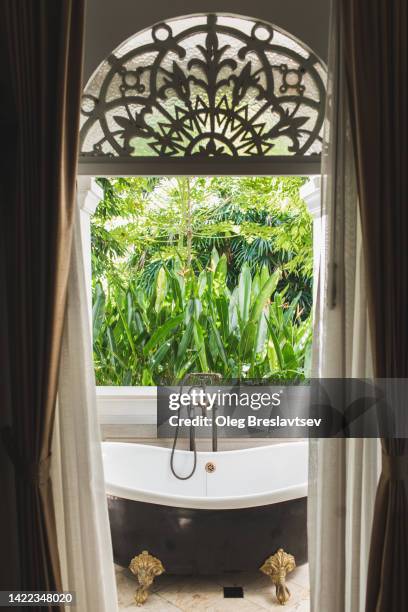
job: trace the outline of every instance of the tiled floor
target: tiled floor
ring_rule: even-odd
[[[128,612],[139,610],[162,612],[171,611],[192,612],[228,612],[232,611],[251,612],[266,610],[285,610],[285,612],[309,612],[309,583],[308,566],[304,565],[294,570],[288,577],[288,586],[292,595],[285,607],[280,606],[275,599],[274,592],[270,579],[258,572],[237,574],[232,577],[224,576],[202,577],[177,577],[164,574],[156,579],[148,599],[142,608],[137,607],[134,601],[134,593],[137,587],[137,579],[127,570],[116,566],[116,573],[118,590],[119,610]],[[244,599],[223,599],[223,586],[242,586],[244,590]]]

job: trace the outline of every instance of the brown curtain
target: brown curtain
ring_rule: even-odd
[[[4,261],[0,323],[2,327],[1,361],[9,366],[3,374],[0,402],[3,450],[15,483],[8,479],[9,505],[16,504],[15,525],[10,522],[5,529],[15,530],[18,541],[18,589],[53,590],[61,587],[53,506],[49,476],[50,450],[56,397],[60,347],[65,305],[74,208],[78,139],[84,16],[84,0],[0,0],[2,98],[2,124],[7,135],[2,145],[4,159],[8,160],[1,169],[1,237],[4,250]],[[0,553],[6,557],[11,551],[5,547]]]
[[[375,368],[375,376],[385,378],[408,377],[408,124],[408,4],[407,0],[342,0],[346,56],[345,60],[350,92],[350,102],[356,153],[359,194],[368,276]],[[377,494],[372,534],[367,591],[366,612],[401,612],[408,609],[408,439],[386,439],[382,441],[383,463]]]

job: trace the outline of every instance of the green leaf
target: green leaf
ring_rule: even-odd
[[[134,356],[138,355],[137,354],[132,335],[130,328],[124,315],[123,310],[119,308],[119,314],[125,333],[128,342]]]
[[[254,349],[256,339],[257,329],[257,321],[251,320],[246,323],[241,339],[240,344],[240,354],[242,360],[249,360],[252,356]]]
[[[133,319],[134,313],[133,298],[132,293],[128,290],[126,293],[127,316],[127,324],[129,328],[131,327]]]
[[[155,312],[159,312],[166,297],[167,289],[167,280],[165,268],[161,267],[157,275],[156,284],[156,289]]]
[[[128,369],[126,371],[125,369],[124,377],[122,383],[125,386],[130,386],[132,382],[132,371]]]
[[[204,338],[204,333],[199,323],[194,319],[194,339],[202,372],[208,372],[208,366],[206,354],[206,350]]]
[[[144,326],[143,321],[139,312],[135,311],[133,315],[134,322],[136,330],[137,336],[139,336],[145,331],[145,327]]]
[[[260,318],[258,323],[256,343],[255,352],[260,353],[264,348],[267,337],[268,331],[267,320],[269,317],[269,307],[266,306],[262,312],[262,316]]]
[[[92,311],[93,325],[93,337],[97,338],[101,329],[102,325],[104,321],[105,311],[105,295],[101,284],[97,283],[95,287],[95,291],[93,307]]]
[[[171,342],[167,341],[159,348],[153,356],[152,361],[152,367],[155,368],[161,363],[168,353],[171,346]]]
[[[232,332],[238,325],[238,288],[236,287],[233,291],[230,299],[229,308],[229,328]]]
[[[302,293],[303,292],[298,292],[298,293],[295,297],[291,302],[289,306],[284,313],[284,319],[285,323],[292,320],[296,310],[296,308],[300,300]]]
[[[207,286],[207,273],[204,269],[200,274],[198,280],[198,294],[201,299]]]
[[[261,285],[260,284],[260,277],[258,273],[257,273],[252,280],[251,302],[252,305],[259,293]]]
[[[183,292],[179,281],[174,272],[169,270],[166,270],[170,283],[173,299],[177,308],[182,309],[183,307]]]
[[[216,299],[216,307],[220,324],[220,328],[222,336],[225,342],[228,337],[229,333],[229,320],[228,303],[225,297],[223,296]]]
[[[146,311],[148,307],[148,300],[145,292],[142,288],[138,287],[135,293],[136,300],[140,307],[143,311]]]
[[[214,288],[218,295],[224,290],[226,284],[227,270],[227,260],[225,255],[222,255],[217,264],[214,274]]]
[[[168,320],[160,327],[156,329],[149,340],[144,347],[143,352],[146,356],[150,350],[158,346],[161,342],[165,340],[169,334],[183,322],[184,317],[183,313]]]
[[[201,301],[197,298],[194,298],[189,300],[186,310],[185,317],[185,322],[187,325],[190,321],[192,317],[198,320],[201,314],[202,310],[202,305]]]
[[[176,367],[177,371],[180,368],[181,364],[184,360],[188,349],[190,348],[193,337],[194,322],[192,318],[188,324],[183,334],[180,342],[178,347],[176,361]]]
[[[270,275],[268,267],[265,265],[263,265],[261,269],[260,278],[260,285],[261,287],[265,285],[265,284],[269,278]]]
[[[145,368],[144,367],[142,374],[142,381],[141,381],[143,386],[150,386],[154,385],[154,382],[150,372],[149,369]]]
[[[180,367],[177,371],[175,376],[176,382],[182,380],[185,375],[190,369],[191,367],[194,363],[196,359],[196,352],[193,357],[184,363]]]
[[[239,278],[238,289],[238,306],[239,310],[240,318],[244,325],[248,321],[251,295],[251,290],[252,282],[250,269],[248,265],[244,264],[241,271]]]
[[[217,265],[219,261],[219,255],[217,250],[214,246],[211,255],[210,269],[214,272],[215,272]]]
[[[282,370],[285,367],[285,363],[283,355],[281,350],[279,341],[277,335],[274,330],[273,325],[270,319],[266,319],[269,331],[274,347],[279,366]]]
[[[284,365],[285,369],[290,369],[295,370],[298,366],[298,362],[292,346],[287,342],[286,342],[282,350],[283,359],[284,361]]]
[[[117,358],[117,354],[116,343],[114,335],[112,328],[108,326],[106,330],[107,338],[110,351],[110,360],[112,365],[115,366]]]
[[[224,347],[220,334],[212,317],[210,317],[209,320],[217,347],[220,356],[225,366],[228,367],[228,362]]]
[[[251,318],[254,322],[259,319],[265,306],[271,295],[275,290],[280,279],[281,273],[279,269],[273,273],[265,283],[261,289],[258,295],[251,310]]]

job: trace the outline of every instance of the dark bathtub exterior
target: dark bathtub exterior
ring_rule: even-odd
[[[107,496],[115,562],[125,568],[134,556],[145,550],[161,560],[167,573],[188,575],[243,571],[258,569],[265,559],[280,548],[295,556],[296,564],[301,565],[307,561],[307,497],[300,498],[270,505],[251,508],[219,510],[177,508]]]

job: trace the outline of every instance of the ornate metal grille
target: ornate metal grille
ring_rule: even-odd
[[[192,157],[226,157],[307,156],[320,154],[325,94],[325,69],[315,55],[292,38],[268,24],[245,18],[210,14],[205,16],[185,17],[159,24],[127,41],[102,63],[86,87],[82,102],[81,157],[122,158]]]

